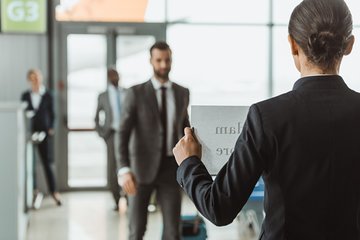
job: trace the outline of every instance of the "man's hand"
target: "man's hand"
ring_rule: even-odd
[[[177,162],[178,166],[179,165],[186,159],[191,156],[197,156],[200,160],[201,158],[201,146],[194,134],[190,128],[186,127],[184,130],[185,136],[179,140],[179,141],[173,149],[173,153]]]
[[[53,136],[55,133],[54,129],[50,128],[48,131],[48,135]]]
[[[119,184],[122,188],[126,194],[130,195],[134,195],[136,194],[137,186],[136,180],[134,174],[130,172],[126,173],[124,173],[124,174],[118,177],[118,182]]]

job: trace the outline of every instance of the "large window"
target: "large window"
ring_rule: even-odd
[[[197,1],[189,0],[168,0],[168,22],[179,22],[200,23],[198,22],[207,23],[211,22],[214,23],[251,23],[264,24],[268,22],[269,18],[269,1],[259,0],[246,1],[234,0],[195,0]]]
[[[268,55],[268,30],[265,26],[261,27],[237,26],[189,25],[179,24],[168,27],[168,41],[173,49],[173,65],[172,78],[186,86],[191,87],[191,104],[222,105],[247,105],[253,102],[261,100],[267,97]]]
[[[288,41],[288,31],[287,27],[290,16],[294,8],[302,0],[286,1],[238,1],[232,0],[220,1],[216,0],[204,1],[185,1],[167,0],[167,14],[168,20],[167,35],[168,41],[173,50],[173,65],[172,78],[191,89],[191,104],[232,105],[248,105],[263,99],[290,91],[300,75],[293,62]],[[360,81],[355,77],[359,75],[357,64],[360,60],[360,45],[356,41],[352,54],[344,57],[342,68],[340,72],[349,86],[355,90],[360,91]],[[353,14],[355,38],[360,32],[360,2],[356,0],[345,0]]]
[[[302,0],[281,1],[275,1],[277,0],[273,1],[273,20],[275,24],[285,24],[287,25],[290,18],[291,13],[293,10]]]
[[[61,0],[56,11],[58,21],[94,21],[167,22],[167,38],[174,52],[174,63],[172,75],[173,79],[190,87],[192,94],[192,104],[246,104],[291,90],[293,83],[300,77],[294,66],[287,40],[287,25],[292,11],[301,0],[286,1],[264,0],[243,1],[239,0],[180,0],[106,0],[100,1],[82,0]],[[354,63],[360,61],[356,42],[353,54],[345,59],[341,73],[345,76],[350,86],[356,89],[360,89],[359,83],[353,77],[358,69]],[[139,72],[127,70],[126,65],[129,61],[135,61],[137,55],[133,55],[122,62],[118,61],[117,66],[128,75],[132,75],[132,81],[127,81],[125,74],[122,79],[127,87],[133,80],[133,76],[138,75],[145,79],[148,71]],[[360,2],[356,0],[345,0],[352,12],[355,29],[353,33],[357,33],[360,26]],[[146,53],[147,48],[137,54]],[[128,49],[122,48],[122,55]],[[145,38],[140,41],[149,41]]]
[[[273,95],[278,95],[282,93],[287,92],[291,90],[295,82],[300,76],[300,75],[295,66],[291,53],[290,46],[288,42],[288,31],[287,27],[280,26],[282,27],[274,27],[273,32],[274,39],[273,42]]]

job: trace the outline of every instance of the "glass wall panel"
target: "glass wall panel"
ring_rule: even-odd
[[[67,81],[68,91],[68,128],[94,128],[95,124],[94,119],[97,102],[97,96],[100,92],[105,90],[107,82],[106,79],[106,60],[107,48],[105,35],[77,34],[70,34],[67,39],[68,69],[68,77]]]
[[[242,0],[195,0],[197,1],[189,0],[168,0],[168,21],[172,22],[176,21],[187,22],[200,22],[223,23],[265,23],[269,21],[269,1],[259,0],[246,1]]]
[[[268,82],[268,27],[209,26],[187,25],[173,25],[168,27],[168,41],[173,50],[173,70],[170,78],[190,88],[191,92],[191,104],[218,105],[248,105],[252,103],[263,99],[267,97]]]
[[[275,24],[288,24],[291,14],[293,10],[302,0],[298,0],[284,1],[274,0],[273,3],[273,20]]]
[[[143,82],[149,79],[152,75],[152,68],[149,61],[150,57],[149,48],[154,44],[155,40],[155,36],[125,36],[121,35],[116,38],[117,50],[117,55],[116,66],[121,76],[121,85],[125,87],[129,87],[136,84]]]
[[[281,1],[275,0],[273,2],[273,7],[274,11],[273,15],[274,23],[277,24],[288,24],[290,17],[291,14],[293,10],[302,0]],[[352,14],[354,24],[359,25],[360,23],[360,1],[358,0],[345,0]]]
[[[287,27],[274,27],[273,36],[273,91],[273,95],[278,95],[292,90],[293,85],[296,80],[300,78],[300,74],[296,68],[293,60],[290,48],[287,37],[288,37],[288,32]]]
[[[102,187],[107,185],[107,173],[106,146],[104,141],[98,135],[95,131],[93,132],[70,132],[68,135],[68,185],[71,187]]]

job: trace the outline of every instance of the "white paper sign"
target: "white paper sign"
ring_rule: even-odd
[[[197,135],[198,139],[202,145],[202,160],[211,175],[216,175],[223,166],[228,160],[231,154],[234,150],[235,143],[241,132],[246,119],[249,107],[247,106],[191,106],[191,126],[194,127],[195,134]]]

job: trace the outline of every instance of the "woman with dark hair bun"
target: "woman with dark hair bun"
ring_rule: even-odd
[[[184,137],[178,142],[173,151],[179,166],[177,173],[178,181],[203,215],[217,225],[226,225],[233,221],[248,199],[261,175],[265,183],[265,194],[264,205],[265,217],[259,238],[263,240],[360,240],[360,94],[350,89],[339,74],[340,65],[344,55],[350,54],[354,41],[351,13],[343,0],[304,0],[294,9],[289,22],[289,40],[295,65],[302,76],[295,83],[292,91],[265,101],[254,104],[250,107],[246,122],[228,161],[213,181],[201,160],[201,147],[190,129],[186,128]]]
[[[297,56],[297,50],[300,49],[307,59],[310,64],[325,71],[332,71],[339,67],[342,57],[350,53],[354,40],[352,33],[353,26],[351,13],[343,0],[325,0],[321,1],[305,0],[295,8],[291,16],[288,29],[289,33],[289,40],[293,51],[293,55]],[[297,68],[298,66],[298,61],[295,61]]]

